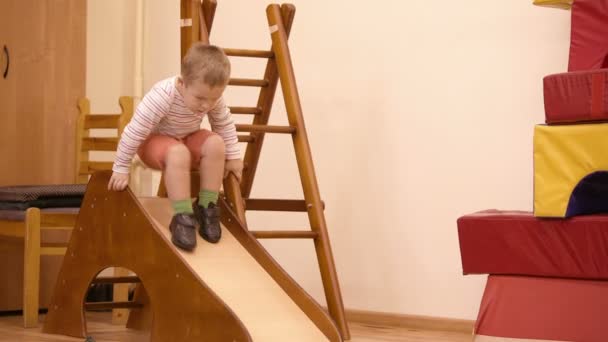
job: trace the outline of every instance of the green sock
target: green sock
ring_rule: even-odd
[[[172,204],[175,214],[193,214],[193,212],[192,203],[190,199],[184,199],[186,200],[182,200],[172,201]]]
[[[207,208],[210,202],[211,203],[217,204],[218,196],[219,198],[219,193],[217,192],[205,190],[200,190],[198,204],[205,208]]]

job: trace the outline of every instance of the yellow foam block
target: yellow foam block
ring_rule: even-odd
[[[571,9],[572,5],[572,4],[574,0],[534,0],[533,3],[534,5],[550,7],[553,7],[565,9]]]
[[[596,171],[608,170],[608,124],[586,124],[582,125],[570,125],[556,126],[536,125],[534,135],[534,215],[540,217],[565,217],[570,196],[574,188],[585,176]]]

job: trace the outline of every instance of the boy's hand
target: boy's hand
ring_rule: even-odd
[[[229,174],[231,172],[236,176],[239,182],[241,181],[243,168],[243,161],[240,159],[234,159],[230,160],[226,160],[225,164],[224,173],[224,178],[226,178]]]
[[[129,182],[129,174],[120,173],[116,172],[113,172],[113,173],[110,180],[108,184],[108,190],[120,191],[124,190],[127,186]]]

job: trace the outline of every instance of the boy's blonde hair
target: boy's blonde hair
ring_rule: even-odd
[[[222,49],[216,46],[197,42],[192,45],[184,57],[181,64],[181,75],[184,81],[187,85],[197,80],[201,80],[210,87],[225,86],[229,82],[231,68],[230,63],[226,55]]]

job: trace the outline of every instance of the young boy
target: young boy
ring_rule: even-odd
[[[223,51],[215,46],[196,43],[188,51],[182,62],[181,75],[158,82],[143,98],[134,115],[121,136],[108,189],[118,191],[125,189],[128,183],[130,164],[136,152],[147,166],[164,171],[165,185],[174,210],[174,215],[170,224],[173,244],[185,250],[193,250],[196,245],[196,229],[206,241],[217,243],[222,235],[219,220],[218,193],[224,176],[231,172],[240,179],[243,167],[237,143],[236,128],[222,96],[230,78],[230,63]],[[200,171],[200,193],[194,205],[190,199],[190,170],[197,166]],[[202,119],[207,114],[213,132],[200,128]]]

